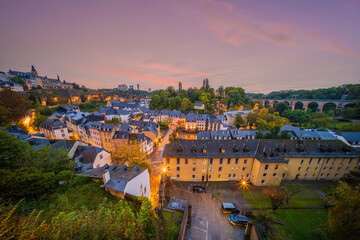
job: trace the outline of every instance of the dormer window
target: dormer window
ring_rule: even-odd
[[[234,144],[233,149],[234,154],[235,153],[240,151],[240,148]]]
[[[204,145],[202,145],[201,151],[203,152],[201,153],[206,153],[207,151],[206,146]]]
[[[196,146],[194,144],[191,149],[191,153],[196,153],[197,151]]]
[[[225,148],[222,144],[219,149],[220,154],[221,153],[225,153]]]
[[[182,146],[178,146],[177,151],[178,153],[182,153],[183,151],[183,150]]]

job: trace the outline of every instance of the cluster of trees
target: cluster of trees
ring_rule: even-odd
[[[280,127],[279,128],[288,123],[288,119],[285,118],[280,116],[278,112],[276,112],[272,109],[263,108],[259,110],[261,111],[254,111],[249,113],[246,118],[247,118],[247,122],[250,127],[256,126],[258,130],[270,130],[276,127]]]
[[[11,123],[20,121],[26,114],[30,108],[30,104],[29,103],[25,98],[18,94],[9,90],[5,90],[0,92],[0,124],[3,126],[7,125]]]
[[[33,202],[20,201],[14,206],[7,206],[3,204],[0,207],[0,236],[4,239],[115,239],[161,239],[162,229],[159,227],[161,224],[154,215],[152,211],[150,202],[146,199],[142,199],[138,202],[134,202],[116,199],[112,196],[108,196],[109,199],[102,194],[107,193],[100,188],[98,183],[91,182],[86,177],[76,176],[70,185],[48,196],[52,201],[47,201],[44,199],[37,200],[36,204],[40,209],[33,208]],[[31,209],[29,214],[27,209]],[[45,207],[48,203],[49,207]]]
[[[111,156],[112,162],[119,166],[124,165],[122,164],[128,163],[129,166],[133,167],[137,165],[143,167],[148,168],[149,172],[151,172],[151,169],[149,164],[147,160],[148,160],[147,154],[146,152],[141,150],[141,145],[138,140],[131,140],[126,144],[120,144],[115,147],[115,151],[111,151]]]
[[[68,158],[66,151],[59,149],[42,148],[34,151],[28,143],[19,141],[4,131],[0,131],[0,197],[2,201],[0,205],[0,238],[9,239],[119,239],[166,239],[166,234],[163,223],[155,217],[150,202],[146,199],[141,198],[130,201],[120,200],[100,188],[100,183],[96,183],[83,176],[73,176],[74,162]],[[142,161],[139,154],[128,153],[127,149],[123,149],[127,158],[132,159],[133,164],[137,161]]]
[[[50,149],[48,146],[38,150],[33,150],[31,146],[26,142],[20,142],[14,137],[8,134],[6,131],[0,130],[0,193],[2,198],[20,199],[26,197],[37,198],[53,190],[59,185],[59,181],[69,181],[72,177],[72,173],[74,162],[68,158],[66,151],[62,149]]]
[[[342,95],[347,93],[349,99],[358,99],[360,95],[360,84],[349,84],[341,86],[321,89],[311,90],[299,90],[279,91],[275,91],[268,94],[267,93],[266,98],[273,99],[291,99],[295,94],[298,99],[341,99]],[[265,95],[260,93],[261,94],[253,94],[251,98],[260,98],[265,97]]]
[[[239,107],[250,103],[249,99],[246,95],[244,89],[240,88],[230,87],[225,88],[220,86],[216,91],[208,85],[204,86],[199,89],[195,88],[190,88],[187,90],[176,91],[173,87],[169,87],[166,89],[159,90],[152,92],[150,105],[150,109],[160,110],[164,109],[175,110],[179,110],[185,112],[193,109],[194,103],[203,103],[205,106],[205,113],[213,113],[217,102],[224,104],[226,104],[228,108]]]

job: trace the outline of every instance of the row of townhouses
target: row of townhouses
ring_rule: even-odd
[[[163,157],[167,168],[167,172],[174,181],[220,181],[247,180],[252,182],[255,186],[272,185],[279,185],[283,179],[290,180],[294,179],[311,180],[318,180],[323,179],[334,180],[338,179],[351,170],[360,169],[359,151],[338,140],[255,140],[238,139],[234,140],[178,140],[165,146]]]
[[[105,190],[119,198],[123,198],[127,195],[142,197],[150,197],[150,178],[148,169],[139,166],[129,167],[125,165],[119,167],[112,163],[110,155],[104,148],[93,146],[89,146],[89,144],[79,141],[73,141],[53,139],[46,138],[43,134],[28,134],[24,132],[19,128],[14,125],[11,129],[7,129],[8,133],[18,138],[19,141],[28,142],[34,150],[40,149],[46,146],[50,147],[52,149],[60,148],[65,150],[70,158],[74,159],[76,163],[75,167],[79,175],[86,176],[95,181],[103,181]]]

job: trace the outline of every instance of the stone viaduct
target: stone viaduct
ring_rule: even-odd
[[[291,110],[300,109],[306,111],[309,107],[310,104],[317,105],[317,111],[323,111],[324,106],[329,104],[330,105],[335,106],[336,109],[344,109],[347,107],[355,105],[358,101],[359,100],[343,100],[321,99],[251,99],[254,101],[260,101],[263,105],[264,106],[269,106],[274,107],[275,102],[276,103],[283,102],[287,103]]]

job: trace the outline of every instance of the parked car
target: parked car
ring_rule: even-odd
[[[249,219],[245,216],[241,215],[230,215],[229,218],[230,223],[233,225],[237,225],[246,226],[248,222]]]
[[[206,193],[206,188],[202,186],[193,186],[192,189],[194,193]]]
[[[222,203],[222,212],[225,213],[239,214],[240,212],[239,208],[236,205],[232,203]]]

